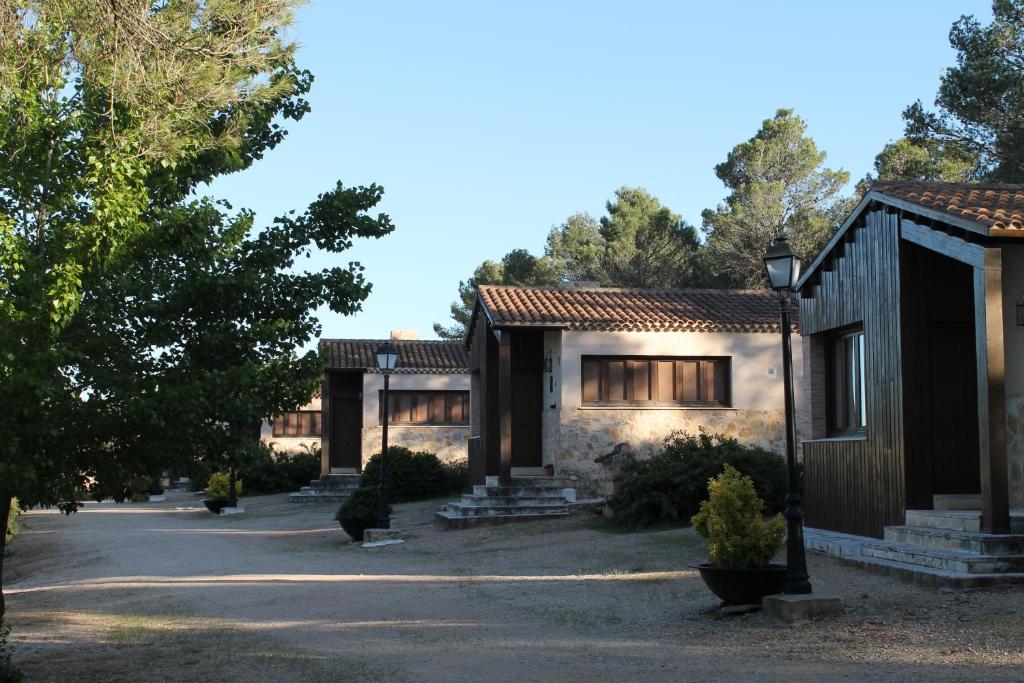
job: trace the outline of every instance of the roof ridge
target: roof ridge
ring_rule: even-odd
[[[580,287],[568,285],[516,285],[494,284],[480,284],[477,288],[490,290],[503,289],[530,291],[578,292],[629,293],[649,293],[653,294],[686,292],[693,293],[773,294],[769,289],[696,287],[688,288],[650,288],[601,286],[593,287]]]
[[[380,343],[389,342],[400,344],[428,343],[433,344],[461,344],[461,342],[452,340],[436,339],[422,339],[412,340],[408,339],[364,338],[331,338],[323,337],[318,339],[320,343],[329,342],[359,342],[363,343],[374,342]]]
[[[909,186],[932,187],[956,187],[969,188],[977,190],[996,189],[1006,189],[1019,190],[1024,189],[1024,183],[1003,183],[987,182],[983,183],[973,182],[924,181],[918,180],[874,180],[871,184],[871,188],[887,186]]]

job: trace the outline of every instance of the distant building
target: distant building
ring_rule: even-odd
[[[330,354],[320,395],[298,411],[280,416],[263,427],[262,441],[275,443],[280,450],[294,450],[305,444],[322,444],[322,474],[358,472],[369,457],[381,449],[381,440],[383,376],[377,368],[376,351],[386,340],[346,339],[321,339],[320,346],[329,349]],[[398,350],[398,366],[391,376],[389,402],[389,444],[437,454],[443,461],[465,458],[469,429],[470,416],[467,353],[462,343],[411,339],[415,333],[397,330],[390,343]]]

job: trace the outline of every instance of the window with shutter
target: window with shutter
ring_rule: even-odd
[[[730,406],[730,358],[724,357],[595,357],[582,358],[582,399],[584,405],[630,405],[643,406],[672,405],[697,406]]]
[[[307,410],[309,411],[296,411],[283,414],[274,418],[272,426],[272,433],[274,437],[319,437],[321,433],[321,415],[320,411]]]
[[[409,390],[390,390],[389,395],[389,424],[410,425],[469,425],[469,392],[465,391]],[[379,405],[383,406],[383,391],[379,391]],[[382,408],[379,412],[379,424],[383,413]]]

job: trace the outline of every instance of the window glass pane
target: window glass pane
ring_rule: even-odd
[[[865,388],[866,384],[865,359],[865,338],[863,333],[858,334],[859,350],[858,356],[859,362],[858,403],[860,407],[860,416],[859,427],[866,427],[866,411]]]

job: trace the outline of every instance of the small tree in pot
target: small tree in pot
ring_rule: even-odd
[[[347,499],[343,502],[335,516],[345,532],[355,541],[363,541],[365,529],[376,527],[377,518],[378,491],[376,487],[363,486],[354,490]],[[390,504],[387,508],[387,513],[391,515],[392,509]]]
[[[210,476],[208,485],[206,489],[207,497],[203,502],[208,509],[216,514],[220,514],[225,507],[228,507],[231,502],[231,487],[230,474],[227,472],[217,472]],[[241,496],[243,480],[236,479],[235,484],[235,496]]]
[[[781,547],[786,533],[785,521],[778,515],[766,521],[763,516],[764,504],[755,491],[752,480],[727,464],[723,473],[708,482],[709,499],[701,503],[700,510],[691,520],[696,531],[708,542],[709,562],[696,567],[707,585],[725,604],[757,604],[766,595],[782,592],[787,567],[769,563]]]

